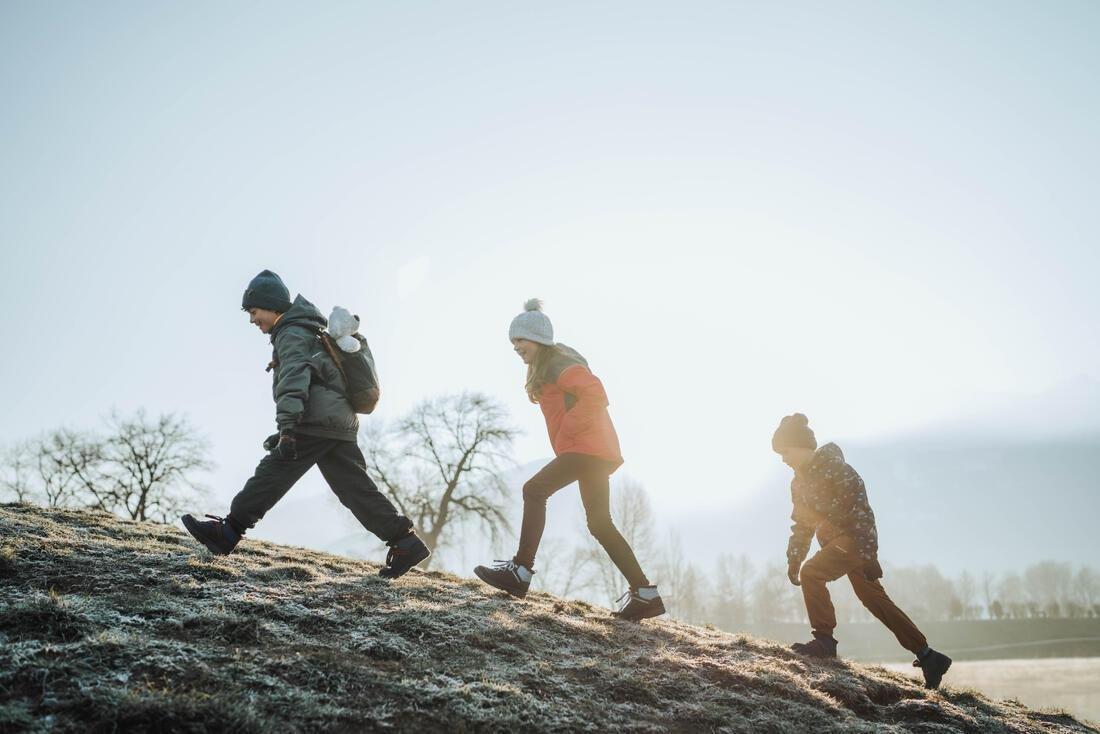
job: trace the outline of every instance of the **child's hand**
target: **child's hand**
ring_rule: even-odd
[[[293,432],[289,430],[280,431],[278,443],[276,449],[280,457],[285,460],[292,461],[298,458],[296,447],[296,438]]]

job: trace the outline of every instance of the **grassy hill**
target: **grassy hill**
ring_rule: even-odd
[[[814,662],[801,659],[776,643],[667,621],[632,624],[611,620],[606,610],[539,594],[521,603],[488,591],[477,581],[417,571],[392,584],[377,578],[372,563],[260,542],[245,542],[231,558],[212,558],[173,526],[121,521],[106,514],[5,505],[0,506],[0,731],[416,731],[665,731],[802,732],[864,731],[919,732],[1098,732],[1066,715],[1033,711],[1015,703],[993,702],[967,690],[926,691],[899,675],[842,661]]]

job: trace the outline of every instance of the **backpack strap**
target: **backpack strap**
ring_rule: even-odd
[[[319,337],[325,349],[333,361],[341,377],[344,389],[343,392],[347,394],[348,380],[347,375],[342,364],[342,360],[337,352],[337,348],[332,338],[324,332],[320,332]]]
[[[335,347],[331,339],[325,332],[323,328],[316,328],[300,323],[289,323],[286,327],[296,327],[308,331],[321,341],[323,347],[334,363],[341,376],[342,384],[338,386],[321,379],[314,380],[316,384],[345,395],[347,394],[347,377],[339,357],[335,351]],[[267,365],[266,372],[280,366],[276,355]],[[310,382],[314,382],[313,376]]]

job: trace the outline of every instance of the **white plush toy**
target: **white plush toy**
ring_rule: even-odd
[[[328,332],[335,339],[338,346],[347,353],[353,353],[359,351],[361,347],[360,341],[353,336],[358,331],[360,324],[359,319],[344,308],[338,306],[333,309],[328,321]]]

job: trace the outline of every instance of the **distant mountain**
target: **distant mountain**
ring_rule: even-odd
[[[904,436],[910,443],[918,441],[932,443],[970,442],[994,439],[999,442],[1023,442],[1037,440],[1100,438],[1100,381],[1087,376],[1079,376],[1037,393],[1029,394],[986,394],[977,397],[964,413]]]
[[[935,564],[948,573],[1017,570],[1043,559],[1100,564],[1100,546],[1096,541],[1096,518],[1100,516],[1100,435],[1091,406],[1100,402],[1100,390],[1095,382],[1086,379],[1036,398],[1023,399],[975,414],[971,418],[877,441],[840,442],[847,459],[864,478],[879,527],[881,554],[884,562],[904,565]],[[720,552],[747,553],[750,557],[782,563],[789,524],[789,471],[778,468],[773,480],[738,505],[702,513],[696,512],[669,519],[685,537],[685,546],[704,559]],[[1029,411],[1034,419],[1024,426]]]

